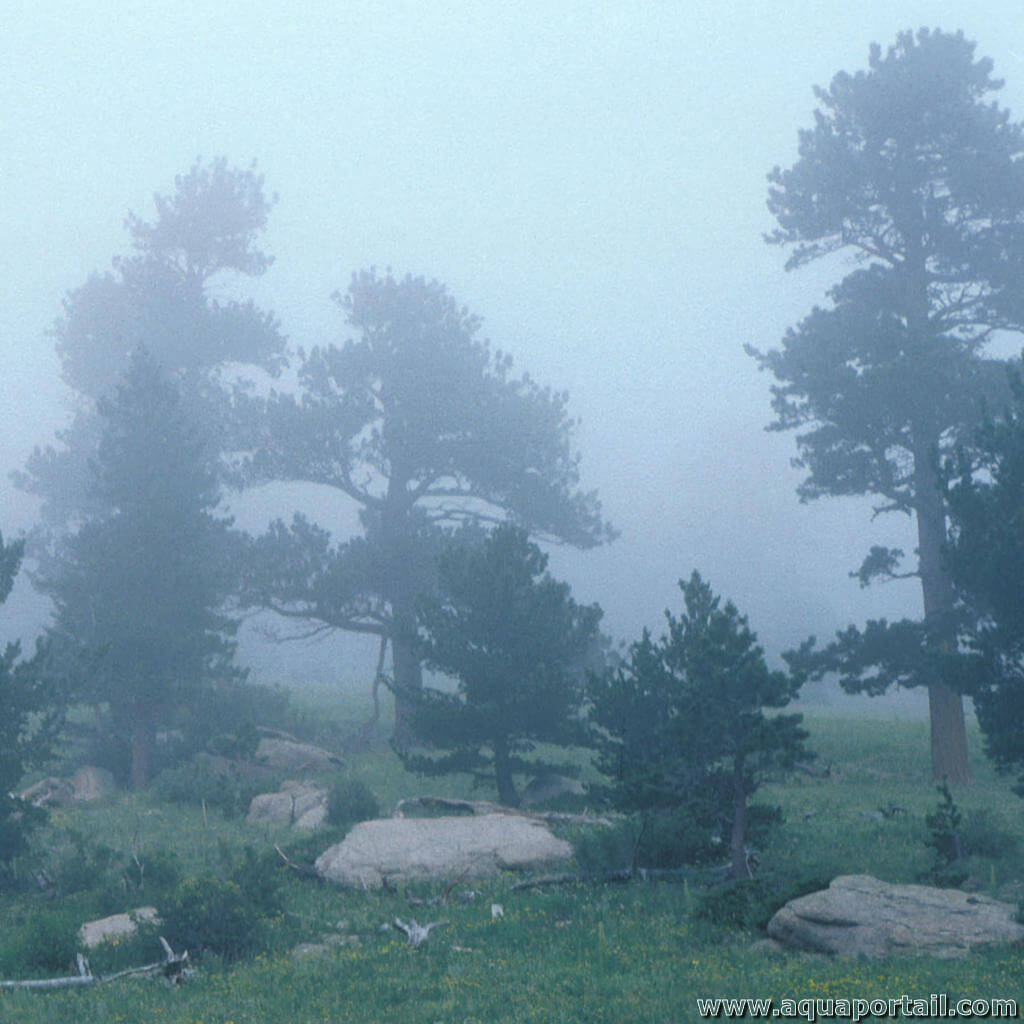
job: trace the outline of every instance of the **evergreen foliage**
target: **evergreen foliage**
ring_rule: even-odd
[[[745,851],[750,814],[749,799],[769,774],[792,768],[797,761],[810,757],[800,715],[764,712],[784,707],[796,694],[803,680],[799,674],[769,669],[746,619],[730,601],[724,605],[696,571],[687,582],[679,581],[686,609],[678,618],[666,610],[668,633],[655,643],[646,629],[621,666],[591,680],[592,719],[598,727],[598,767],[610,781],[609,796],[618,807],[653,814],[671,809],[685,816],[710,841],[712,834],[729,835],[732,872],[737,878],[748,875]]]
[[[500,802],[517,807],[520,799],[513,776],[557,767],[530,756],[538,743],[566,745],[585,741],[581,716],[587,660],[599,649],[599,606],[579,606],[570,595],[570,587],[546,574],[547,558],[522,529],[500,525],[479,545],[453,544],[442,555],[439,567],[440,596],[420,600],[418,611],[421,633],[417,649],[427,665],[458,680],[455,694],[426,686],[414,699],[416,731],[447,756],[406,756],[407,765],[428,774],[465,772],[495,780]]]
[[[25,769],[46,754],[59,720],[54,708],[57,695],[52,678],[44,669],[45,647],[40,647],[32,660],[19,662],[20,644],[13,641],[0,652],[0,884],[10,868],[12,860],[23,851],[27,834],[43,817],[42,812],[28,806],[14,795]],[[25,544],[21,541],[4,543],[0,534],[0,605],[10,593],[22,559]]]
[[[957,35],[924,30],[901,33],[886,53],[873,44],[866,72],[836,74],[828,89],[815,89],[819,104],[813,127],[800,132],[798,161],[787,171],[777,167],[770,174],[769,206],[779,225],[767,241],[790,247],[787,270],[844,251],[861,264],[830,290],[828,307],[818,307],[787,333],[779,351],[747,350],[779,381],[772,391],[776,430],[797,429],[798,465],[808,472],[798,491],[803,501],[825,496],[872,495],[877,512],[901,512],[915,517],[918,533],[918,564],[901,571],[902,551],[875,546],[854,575],[862,581],[920,576],[926,620],[926,643],[948,648],[953,639],[946,619],[955,601],[941,553],[946,537],[946,511],[936,475],[939,452],[970,444],[985,404],[1005,396],[1005,373],[998,361],[985,357],[983,348],[994,330],[1024,331],[1024,130],[990,99],[1003,83],[993,78],[991,60],[974,58],[974,44]],[[932,717],[932,756],[934,777],[962,781],[968,777],[961,696],[940,677],[917,673],[902,680],[928,683]],[[855,629],[842,639],[845,649],[876,640],[889,624],[874,623],[865,639]],[[868,689],[885,679],[869,672]],[[849,670],[846,682],[852,686],[858,673]]]
[[[71,426],[57,434],[58,445],[35,449],[16,481],[21,488],[43,498],[43,519],[58,535],[83,516],[105,511],[98,503],[89,466],[96,453],[101,427],[96,415],[96,401],[109,397],[126,372],[132,354],[142,347],[180,384],[183,399],[221,448],[234,444],[226,394],[216,376],[227,363],[249,364],[277,375],[283,364],[284,338],[273,316],[259,310],[251,301],[218,301],[210,295],[214,286],[235,275],[260,276],[273,261],[255,245],[274,203],[264,195],[263,180],[254,167],[236,170],[221,158],[206,164],[197,161],[187,174],[176,177],[172,195],[154,195],[157,217],[152,223],[130,213],[126,222],[133,246],[129,254],[114,260],[112,270],[94,274],[65,298],[63,313],[52,328],[64,380],[78,398]]]
[[[991,421],[977,434],[976,443],[980,458],[980,473],[963,459],[947,461],[950,484],[949,497],[953,528],[946,556],[964,606],[966,648],[957,664],[965,688],[973,696],[987,751],[1001,770],[1018,774],[1018,791],[1024,795],[1024,734],[1019,726],[1024,717],[1024,387],[1018,374],[1011,378],[1015,401],[998,421]]]
[[[485,526],[508,519],[538,534],[586,548],[610,539],[614,532],[602,521],[597,495],[579,490],[579,456],[572,449],[573,420],[567,414],[567,395],[540,386],[527,375],[513,376],[511,358],[479,338],[480,320],[456,303],[442,284],[408,276],[400,280],[371,270],[355,274],[346,293],[334,295],[355,335],[340,346],[313,349],[299,368],[301,395],[273,393],[268,401],[254,398],[247,405],[253,454],[248,467],[250,483],[287,479],[327,486],[358,504],[362,535],[332,545],[329,533],[298,515],[290,526],[279,522],[255,544],[246,599],[254,605],[271,608],[282,615],[390,639],[398,694],[413,694],[421,686],[421,669],[408,640],[416,631],[416,599],[436,589],[436,562],[447,530],[469,523]],[[407,707],[398,699],[395,737],[408,743]]]
[[[112,398],[99,401],[100,441],[92,468],[94,505],[107,511],[90,518],[41,565],[38,582],[54,600],[57,615],[50,636],[57,649],[92,662],[79,681],[77,697],[110,706],[114,731],[132,744],[131,779],[136,788],[149,784],[157,724],[203,727],[187,710],[199,702],[205,686],[236,683],[242,674],[232,666],[234,622],[220,610],[233,587],[237,548],[229,522],[212,514],[218,499],[214,452],[183,406],[180,391],[144,350],[133,354],[126,378]]]

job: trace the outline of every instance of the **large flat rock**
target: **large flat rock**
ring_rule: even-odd
[[[887,883],[866,875],[836,877],[828,888],[788,902],[768,922],[768,935],[788,948],[837,955],[881,957],[902,953],[925,954],[941,958],[960,957],[979,944],[1024,941],[1024,926],[1015,921],[1016,906],[959,890]]]
[[[554,836],[543,822],[517,815],[487,814],[472,817],[396,818],[367,821],[355,825],[342,842],[330,848],[316,860],[316,870],[326,879],[345,885],[377,887],[385,880],[440,879],[467,872],[469,877],[479,877],[570,859],[573,851],[569,843]]]

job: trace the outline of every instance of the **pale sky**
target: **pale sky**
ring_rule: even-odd
[[[254,157],[279,200],[263,243],[277,262],[247,293],[276,313],[295,347],[344,341],[342,318],[328,296],[369,265],[438,278],[484,322],[484,333],[541,383],[570,392],[586,489],[596,488],[621,538],[605,550],[552,552],[552,568],[573,583],[578,599],[603,604],[606,628],[618,639],[634,639],[645,624],[660,632],[664,608],[681,606],[676,581],[696,568],[746,613],[770,652],[871,616],[917,614],[919,602],[913,583],[861,590],[848,576],[872,542],[914,547],[906,521],[870,521],[867,503],[835,500],[799,505],[792,436],[768,434],[770,381],[742,351],[744,342],[770,349],[822,296],[836,268],[783,273],[784,252],[767,246],[766,173],[795,158],[797,131],[812,121],[812,86],[866,66],[869,43],[890,44],[904,28],[963,29],[1007,81],[999,102],[1024,118],[1024,9],[1015,4],[922,2],[660,3],[619,2],[359,3],[29,3],[6,0],[0,28],[0,165],[3,175],[0,329],[0,531],[11,537],[33,525],[36,503],[13,489],[5,474],[51,438],[66,418],[49,329],[67,292],[128,247],[122,224],[128,209],[151,218],[153,192],[168,192],[198,156],[246,166]],[[239,509],[243,522],[260,526],[271,510],[252,503]],[[30,604],[23,579],[12,611]]]

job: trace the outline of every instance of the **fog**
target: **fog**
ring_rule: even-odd
[[[774,224],[765,206],[766,173],[795,158],[798,129],[811,124],[814,86],[866,65],[869,43],[891,44],[899,30],[925,25],[964,30],[1007,82],[999,102],[1024,116],[1024,61],[1007,29],[1020,12],[1005,4],[900,3],[761,5],[593,3],[307,3],[297,7],[250,1],[209,5],[7,4],[4,29],[2,267],[5,300],[0,306],[0,531],[11,538],[35,525],[38,503],[13,487],[7,475],[67,423],[70,409],[49,332],[65,294],[129,246],[122,222],[129,209],[148,219],[154,192],[166,193],[197,158],[258,163],[268,191],[279,195],[262,246],[277,259],[265,277],[240,289],[278,316],[293,348],[340,342],[348,335],[330,293],[346,286],[352,271],[372,266],[439,279],[485,323],[483,333],[541,383],[569,391],[585,489],[596,489],[620,539],[594,551],[551,548],[551,570],[571,581],[578,600],[601,602],[607,632],[627,641],[681,605],[677,582],[694,568],[749,616],[771,657],[802,639],[872,617],[919,614],[919,589],[913,581],[862,589],[849,575],[872,543],[915,547],[908,519],[871,519],[870,501],[830,500],[800,505],[793,436],[768,433],[770,381],[743,352],[743,344],[772,349],[840,274],[835,264],[784,273],[785,253],[761,241]],[[309,492],[276,489],[231,500],[240,525],[256,530],[300,504],[340,535],[353,528],[353,511]],[[306,673],[325,683],[339,671],[336,646],[271,648],[250,628],[241,651],[263,681]],[[22,576],[4,615],[2,634],[29,636],[45,621],[45,607]]]

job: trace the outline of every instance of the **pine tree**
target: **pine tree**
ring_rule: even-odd
[[[420,637],[414,648],[427,665],[458,681],[454,694],[427,686],[411,696],[416,731],[436,749],[450,751],[446,756],[407,756],[407,765],[429,774],[468,772],[494,780],[501,803],[517,807],[520,801],[514,776],[525,773],[537,774],[556,767],[531,755],[538,743],[568,745],[586,740],[581,717],[586,666],[599,648],[599,607],[579,605],[572,599],[569,586],[546,573],[547,558],[522,529],[500,525],[481,544],[453,543],[439,559],[439,595],[421,599],[418,610]]]
[[[810,756],[800,716],[764,712],[782,708],[796,695],[803,680],[798,674],[769,669],[746,619],[730,601],[724,605],[696,571],[681,586],[686,610],[678,618],[666,610],[668,633],[655,643],[647,631],[630,649],[625,663],[592,681],[592,717],[598,728],[599,769],[610,779],[613,798],[620,807],[630,810],[684,809],[697,827],[728,833],[732,876],[748,877],[746,851],[751,797],[769,774],[789,768]]]
[[[109,705],[117,733],[131,746],[131,783],[137,788],[147,786],[152,769],[156,729],[198,700],[205,685],[238,678],[240,672],[232,666],[234,622],[220,610],[233,586],[237,549],[228,520],[215,516],[218,493],[214,450],[186,411],[179,390],[144,349],[132,356],[126,378],[112,397],[99,401],[100,439],[92,470],[91,498],[98,511],[42,564],[38,583],[53,599],[57,610],[50,638],[58,649],[90,657],[89,677],[79,680],[78,697]]]
[[[799,160],[790,168],[771,171],[768,205],[779,225],[767,241],[791,247],[787,270],[844,252],[861,264],[829,292],[830,305],[815,309],[784,337],[780,351],[749,350],[779,381],[773,389],[776,430],[798,429],[799,466],[808,472],[799,492],[802,501],[826,496],[869,495],[877,499],[875,514],[897,512],[914,517],[917,529],[917,564],[903,572],[902,550],[874,547],[855,574],[862,581],[911,575],[920,577],[928,643],[950,649],[954,639],[946,625],[955,595],[942,559],[948,520],[936,470],[941,453],[969,443],[986,399],[1000,401],[1006,387],[1001,365],[983,355],[985,344],[996,330],[1024,331],[1024,130],[990,99],[1003,83],[992,77],[992,61],[974,58],[975,46],[961,36],[923,29],[915,35],[905,31],[885,53],[873,44],[867,71],[836,74],[828,89],[815,89],[819,104],[813,127],[799,132]],[[904,673],[904,681],[927,682],[931,715],[931,755],[934,775],[957,783],[969,777],[962,697],[940,677]],[[866,646],[857,655],[869,687],[887,675],[871,671]],[[852,651],[860,641],[856,630],[845,633],[833,654]],[[871,625],[869,641],[884,652],[885,622]],[[853,687],[859,670],[848,669],[846,683]]]

